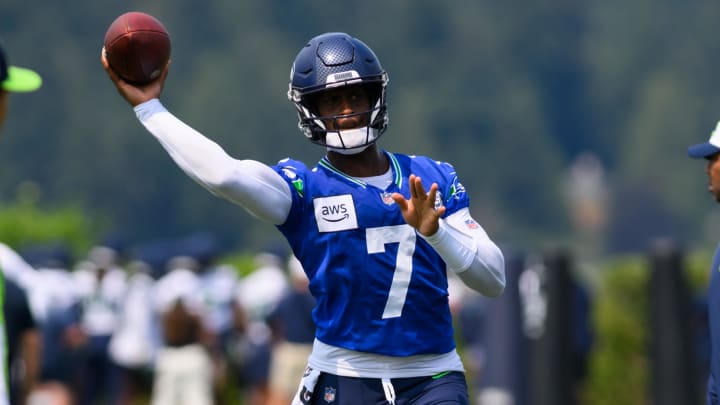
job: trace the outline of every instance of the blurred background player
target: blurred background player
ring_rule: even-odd
[[[104,400],[109,401],[116,400],[119,396],[120,369],[109,352],[110,342],[118,326],[127,283],[125,269],[120,267],[119,254],[114,248],[99,245],[91,248],[85,261],[79,263],[73,275],[77,284],[81,302],[81,325],[84,333],[87,337],[87,342],[84,348],[81,365],[83,378],[79,401],[79,405],[90,405]]]
[[[270,369],[273,346],[273,332],[269,324],[269,318],[290,288],[286,268],[287,249],[285,245],[276,243],[267,246],[254,256],[255,267],[253,271],[240,279],[236,289],[236,334],[229,348],[239,384],[245,390],[248,404],[253,405],[265,405],[271,396],[270,379]]]
[[[211,355],[203,342],[204,331],[201,317],[202,305],[197,293],[200,288],[200,281],[197,272],[200,266],[193,258],[186,256],[176,256],[168,262],[168,272],[159,279],[155,286],[155,307],[159,317],[162,337],[162,345],[158,350],[155,365],[154,381],[152,391],[152,405],[173,405],[186,404],[209,405],[214,403],[213,386],[213,364]]]
[[[118,394],[118,404],[133,404],[142,399],[151,391],[153,363],[155,355],[159,342],[155,313],[152,309],[154,300],[153,289],[155,281],[151,275],[151,267],[141,260],[133,260],[126,265],[127,271],[127,284],[118,316],[118,323],[109,345],[109,354],[119,369]]]
[[[7,59],[4,51],[0,47],[0,130],[5,121],[8,108],[9,93],[20,93],[31,92],[39,89],[42,83],[41,77],[35,72],[29,69],[8,65]]]
[[[1,345],[3,364],[2,376],[0,380],[0,403],[19,403],[27,395],[37,376],[39,349],[39,338],[34,320],[28,310],[29,306],[26,292],[13,280],[7,287],[7,295],[5,292],[3,275],[0,279],[0,289],[3,293],[0,303],[3,307],[4,318],[0,328]],[[40,88],[42,81],[40,76],[32,70],[15,66],[9,65],[4,50],[0,47],[0,136],[7,113],[10,93],[32,92]],[[26,354],[21,357],[25,364],[25,372],[21,381],[11,381],[7,371],[12,369],[12,364],[8,364],[7,360],[11,362],[16,358],[15,354],[24,353],[16,349],[23,349]],[[2,263],[0,263],[0,270],[2,270]]]
[[[238,282],[237,270],[230,265],[217,263],[222,251],[219,241],[215,235],[209,232],[195,232],[181,240],[179,246],[182,253],[194,259],[198,266],[197,273],[200,285],[197,292],[200,304],[200,315],[204,330],[203,344],[209,351],[213,361],[214,369],[214,393],[216,400],[220,401],[223,391],[227,386],[228,353],[224,351],[231,334],[233,318],[233,303]]]
[[[41,329],[42,339],[40,382],[38,387],[30,395],[29,402],[42,401],[53,404],[60,403],[78,403],[84,380],[82,373],[82,359],[88,340],[81,321],[82,313],[80,295],[72,271],[73,259],[67,245],[56,242],[24,247],[22,253],[26,262],[36,269],[28,285],[31,307]]]
[[[720,403],[720,284],[720,246],[718,246],[712,260],[707,297],[710,342],[710,371],[707,384],[707,405],[716,405]],[[720,203],[720,121],[711,134],[710,139],[706,142],[694,145],[688,148],[688,155],[692,158],[700,158],[706,160],[705,172],[708,177],[708,191],[716,201]]]
[[[40,358],[42,349],[40,328],[32,313],[26,291],[18,282],[11,278],[6,278],[4,286],[4,319],[7,331],[7,348],[8,348],[6,365],[9,372],[10,392],[11,404],[22,404],[38,381],[40,368]]]
[[[290,403],[297,389],[297,377],[303,374],[307,361],[311,352],[314,339],[315,326],[312,316],[312,311],[315,305],[315,300],[309,290],[307,277],[298,259],[293,254],[287,262],[287,270],[290,287],[280,300],[273,311],[268,317],[268,324],[271,331],[271,350],[269,376],[270,399],[268,405],[281,405]]]

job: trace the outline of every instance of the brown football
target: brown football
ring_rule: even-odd
[[[121,15],[114,20],[107,30],[104,39],[105,55],[110,66],[122,79],[135,84],[147,84],[158,77],[170,59],[171,44],[168,32],[161,22],[151,15],[141,12],[133,11]]]

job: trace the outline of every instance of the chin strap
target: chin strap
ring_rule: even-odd
[[[334,152],[344,155],[353,155],[362,152],[367,149],[370,145],[369,144],[360,147],[348,149],[336,148],[328,146],[326,150]]]

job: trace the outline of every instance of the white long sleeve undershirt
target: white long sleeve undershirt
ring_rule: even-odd
[[[134,107],[137,117],[145,127],[160,143],[177,165],[189,176],[212,193],[239,205],[252,215],[264,221],[277,225],[284,223],[291,208],[292,199],[290,187],[273,169],[262,163],[247,159],[239,160],[228,155],[219,145],[184,123],[165,109],[158,99],[153,99]],[[441,221],[439,231],[425,240],[434,247],[450,269],[456,273],[467,286],[484,295],[492,297],[500,295],[505,286],[504,258],[500,250],[481,227],[471,218],[469,210],[463,209]]]
[[[441,219],[438,231],[434,234],[428,237],[421,236],[434,248],[445,262],[448,268],[457,274],[462,281],[470,288],[488,297],[495,297],[500,295],[505,287],[505,272],[504,257],[501,250],[488,236],[484,229],[471,218],[470,211],[466,208],[450,215],[445,219]]]
[[[230,156],[217,144],[181,121],[165,109],[158,99],[153,99],[134,107],[135,112],[138,118],[148,131],[153,134],[174,161],[187,175],[214,194],[241,206],[252,215],[264,221],[277,225],[284,223],[290,210],[292,201],[289,186],[275,171],[265,164],[249,159],[239,160]]]

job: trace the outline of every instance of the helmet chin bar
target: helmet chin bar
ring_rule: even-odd
[[[368,145],[370,144],[359,147],[350,149],[343,149],[339,148],[327,147],[327,150],[330,151],[344,155],[354,155],[359,153],[367,149],[370,145]]]
[[[330,131],[326,132],[325,141],[328,150],[346,155],[351,155],[359,153],[365,150],[370,145],[376,141],[378,137],[378,130],[370,127],[361,127],[353,129],[337,131]]]

